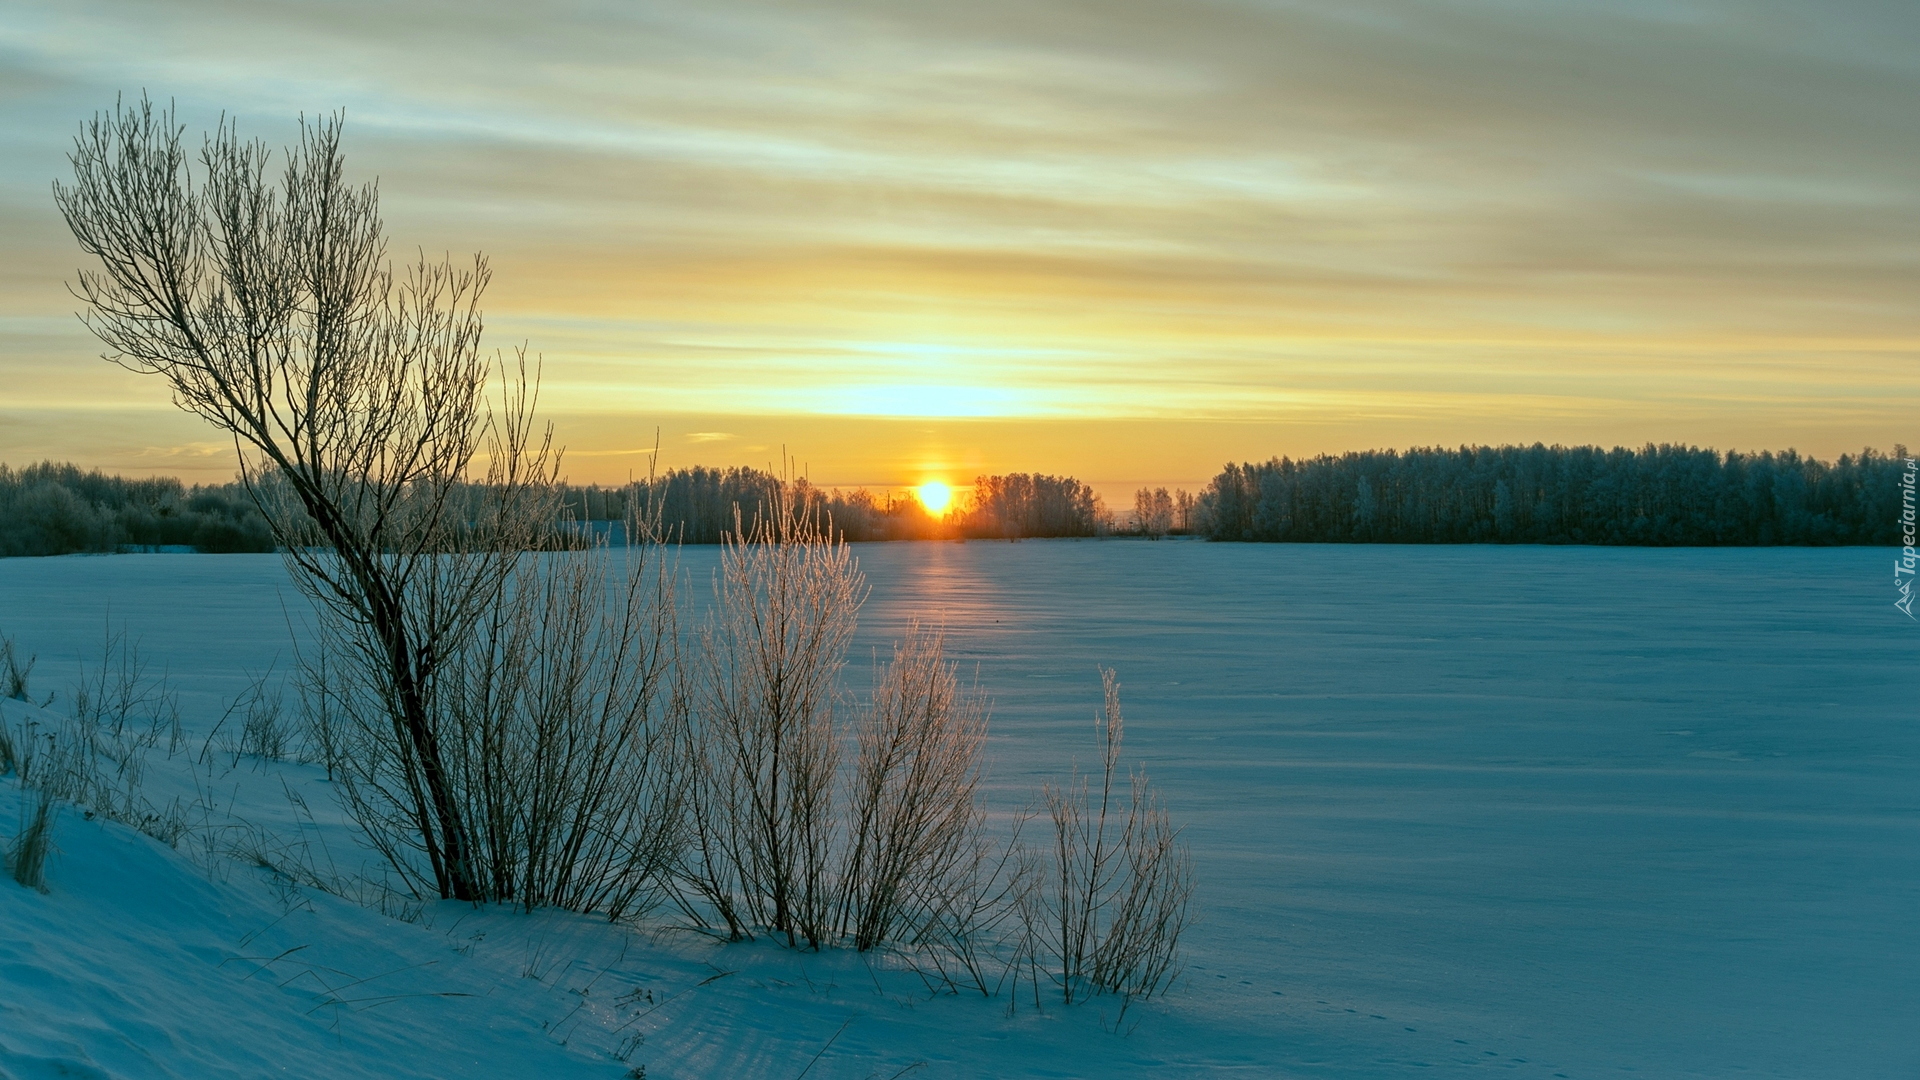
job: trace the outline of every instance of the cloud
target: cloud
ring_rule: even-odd
[[[231,442],[196,441],[172,446],[149,446],[141,448],[132,456],[144,465],[151,464],[164,464],[192,469],[212,461],[224,462],[232,458],[234,451]]]

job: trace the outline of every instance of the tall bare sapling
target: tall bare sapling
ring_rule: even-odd
[[[232,437],[245,485],[268,519],[297,584],[339,628],[338,640],[383,711],[401,774],[391,795],[405,807],[439,896],[479,900],[489,893],[473,862],[471,830],[452,784],[433,699],[448,659],[458,655],[552,511],[549,434],[535,429],[527,365],[501,366],[500,409],[488,407],[491,359],[480,352],[480,299],[490,275],[483,256],[464,266],[422,258],[397,274],[387,259],[376,184],[352,185],[344,179],[340,116],[305,122],[276,179],[268,177],[273,154],[259,141],[244,142],[226,120],[191,155],[171,109],[158,110],[145,98],[84,124],[72,153],[73,183],[55,185],[55,200],[83,251],[98,261],[74,283],[88,325],[107,347],[107,360],[166,380],[177,404]]]

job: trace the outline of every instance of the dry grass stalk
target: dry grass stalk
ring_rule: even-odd
[[[1178,940],[1189,920],[1192,879],[1191,857],[1142,770],[1128,773],[1130,793],[1124,800],[1115,792],[1123,730],[1118,681],[1112,670],[1103,669],[1102,764],[1097,802],[1090,790],[1090,778],[1076,772],[1064,788],[1043,788],[1043,797],[1053,828],[1053,844],[1039,877],[1022,895],[1022,910],[1029,937],[1029,968],[1038,1000],[1038,965],[1044,962],[1067,1003],[1099,992],[1144,999],[1164,990],[1178,974]]]
[[[270,673],[259,678],[251,684],[245,696],[239,752],[271,761],[288,760],[294,754],[295,729],[283,716],[284,690],[280,687],[267,685]]]
[[[182,747],[178,706],[163,676],[149,677],[137,647],[121,633],[109,631],[99,666],[82,668],[81,681],[71,690],[72,714],[47,724],[32,719],[7,736],[12,760],[24,786],[41,792],[53,799],[73,802],[88,813],[126,824],[174,846],[187,830],[190,810],[177,799],[157,807],[142,794],[148,754],[165,739],[170,755]]]
[[[31,671],[36,661],[37,656],[29,656],[22,664],[13,637],[0,635],[0,697],[23,701],[29,701],[28,681]]]
[[[45,891],[45,864],[51,849],[51,838],[54,815],[52,796],[40,791],[33,803],[33,810],[25,815],[22,829],[9,843],[5,852],[8,873],[22,886]]]
[[[231,702],[205,738],[197,761],[202,765],[210,765],[217,744],[220,753],[231,757],[229,768],[237,767],[240,757],[251,756],[264,761],[309,760],[299,752],[299,726],[284,715],[285,686],[273,680],[273,669],[269,669],[251,680]],[[237,718],[238,735],[230,733],[227,726]]]
[[[165,735],[171,752],[180,748],[182,736],[178,705],[164,675],[150,676],[137,642],[127,640],[125,631],[107,630],[99,666],[92,668],[82,664],[80,680],[71,689],[67,714],[79,731],[123,766],[128,753],[153,747]],[[129,730],[136,721],[144,721],[145,730]]]

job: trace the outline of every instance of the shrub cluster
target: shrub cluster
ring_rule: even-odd
[[[1104,768],[1096,799],[1078,776],[1040,798],[1055,830],[1051,844],[990,835],[979,791],[988,718],[985,698],[961,682],[937,631],[912,627],[861,701],[847,696],[840,675],[866,586],[848,545],[811,511],[777,493],[766,514],[726,536],[710,612],[697,627],[682,628],[679,578],[661,542],[527,554],[499,601],[441,662],[425,700],[426,737],[397,739],[380,666],[352,626],[325,616],[318,646],[303,657],[299,688],[312,736],[354,819],[412,896],[449,896],[446,852],[460,851],[471,900],[635,916],[666,903],[690,925],[732,940],[769,935],[792,947],[894,950],[939,986],[993,993],[1025,981],[1057,987],[1068,1002],[1095,992],[1151,997],[1173,980],[1191,885],[1191,864],[1143,774],[1133,775],[1131,802],[1113,792],[1121,737],[1117,685],[1109,677]],[[461,833],[449,839],[423,796],[421,745],[432,748]],[[658,538],[657,528],[635,519],[634,535]]]

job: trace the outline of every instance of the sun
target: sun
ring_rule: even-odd
[[[936,481],[921,484],[915,491],[918,499],[929,512],[939,514],[945,512],[952,502],[953,493],[949,485]]]

